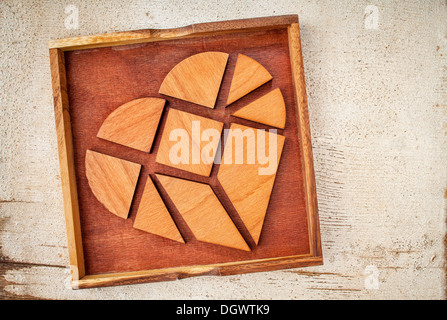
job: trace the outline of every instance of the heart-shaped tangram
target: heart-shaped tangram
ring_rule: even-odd
[[[225,129],[222,122],[169,107],[156,156],[157,163],[193,173],[202,176],[209,177],[214,163],[219,163],[218,180],[254,241],[258,245],[284,143],[285,137],[276,133],[275,129],[268,131],[232,123],[229,129]],[[154,174],[197,240],[242,250],[251,250],[209,184],[170,176]],[[203,52],[188,57],[172,68],[160,86],[159,93],[171,97],[214,109],[229,56],[222,52]],[[94,195],[110,212],[122,218],[127,219],[140,172],[141,165],[87,149],[85,164],[87,180]],[[165,106],[166,101],[160,98],[148,97],[131,101],[115,109],[104,121],[98,132],[97,137],[150,154]],[[150,176],[146,182],[133,227],[177,242],[186,243]],[[274,127],[284,129],[286,117],[284,100],[280,90],[277,88],[231,114],[236,117]],[[260,63],[245,55],[238,54],[226,105],[231,104],[272,79],[271,75]],[[219,152],[223,134],[225,143],[223,154]]]

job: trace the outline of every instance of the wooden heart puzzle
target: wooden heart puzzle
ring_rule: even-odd
[[[209,23],[168,30],[145,30],[50,41],[50,53],[62,182],[73,288],[168,280],[200,275],[223,275],[322,264],[313,163],[298,22],[296,15]]]

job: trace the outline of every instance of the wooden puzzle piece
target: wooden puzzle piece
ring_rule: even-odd
[[[131,101],[115,109],[106,119],[103,123],[97,135],[100,138],[110,141],[132,148],[146,152],[150,151],[164,107],[165,100],[158,98],[143,98]]]
[[[210,175],[215,155],[219,144],[223,123],[217,121],[192,114],[174,109],[169,109],[161,140],[155,162],[204,176]]]
[[[196,238],[197,240],[210,243],[247,251],[250,251],[250,249],[227,213],[209,185],[177,178],[156,174],[157,177]]]
[[[234,116],[245,119],[264,124],[282,129],[284,129],[286,120],[286,110],[284,100],[281,92],[279,88],[269,92],[269,93],[254,101],[232,114]]]
[[[256,243],[258,244],[270,197],[273,187],[284,143],[285,137],[280,135],[263,130],[248,127],[232,123],[230,128],[218,174],[218,180]],[[262,152],[262,146],[264,146],[264,152]]]
[[[239,53],[237,60],[233,77],[231,84],[229,93],[227,101],[227,105],[229,105],[265,83],[272,79],[272,77],[268,71],[259,63],[255,60],[245,55]]]
[[[133,227],[137,229],[161,236],[178,242],[185,243],[176,225],[168,211],[155,186],[152,181],[150,176],[149,176],[146,183]]]
[[[160,87],[159,93],[197,104],[210,108],[214,108],[229,55],[221,52],[204,52],[188,57],[179,63],[168,73]]]
[[[135,163],[99,153],[87,149],[85,161],[85,167],[87,179],[91,189],[96,198],[100,202],[112,213],[122,218],[127,219],[130,207],[139,175],[141,165]]]

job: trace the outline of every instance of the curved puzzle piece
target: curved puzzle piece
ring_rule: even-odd
[[[284,129],[286,120],[286,110],[284,100],[281,92],[279,88],[269,92],[269,93],[254,101],[232,114],[234,116],[245,119],[264,124],[282,129]]]
[[[159,93],[163,94],[186,101],[194,103],[210,108],[214,108],[229,55],[222,52],[204,52],[188,57],[173,67],[164,80],[159,89]]]
[[[99,153],[87,149],[85,161],[85,167],[87,179],[91,189],[96,198],[100,202],[112,213],[122,218],[127,219],[141,167],[141,165],[135,163]]]
[[[140,150],[145,152],[149,152],[152,146],[165,103],[165,99],[155,98],[143,98],[131,101],[117,108],[106,118],[98,132],[97,137],[135,149]]]
[[[161,236],[178,242],[185,243],[179,231],[152,181],[150,175],[146,182],[146,183],[133,227],[137,229]]]
[[[259,63],[255,60],[243,54],[239,54],[237,60],[233,77],[231,84],[229,93],[227,101],[227,105],[229,105],[265,83],[272,79],[271,74]]]
[[[220,202],[209,185],[205,184],[157,174],[157,177],[196,238],[201,241],[243,250],[250,251],[250,249]]]

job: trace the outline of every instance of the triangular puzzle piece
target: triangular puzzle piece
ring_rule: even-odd
[[[240,125],[233,123],[230,128],[218,174],[218,179],[224,190],[256,243],[258,244],[264,220],[266,214],[278,167],[284,143],[285,137],[277,134],[266,131]],[[262,142],[264,145],[264,154],[268,154],[268,159],[260,159]],[[243,149],[241,145],[237,143],[243,143]],[[246,143],[242,142],[246,139]]]
[[[281,92],[279,88],[269,92],[269,93],[254,101],[232,114],[234,116],[245,119],[264,124],[282,129],[284,129],[286,120],[286,110],[284,100]]]
[[[231,84],[229,93],[227,101],[227,105],[228,105],[239,99],[260,86],[265,83],[272,79],[272,77],[268,71],[259,63],[255,60],[243,54],[239,54],[237,60],[233,77]]]
[[[110,141],[132,148],[146,152],[150,151],[164,107],[165,100],[158,98],[144,98],[131,101],[117,108],[106,118],[98,132],[97,137]]]
[[[184,241],[179,231],[152,181],[150,176],[149,176],[146,183],[133,227],[137,229],[161,236],[169,239],[184,243]]]
[[[159,93],[207,107],[214,108],[229,55],[221,52],[204,52],[188,57],[173,67],[164,80],[159,89]]]
[[[125,219],[127,218],[140,172],[141,165],[135,163],[99,153],[87,149],[85,161],[85,167],[87,179],[91,189],[97,200],[103,204],[109,211],[118,216]]]
[[[250,249],[227,213],[209,185],[172,177],[156,174],[157,177],[196,238],[197,240],[238,249],[248,251],[250,251]]]

